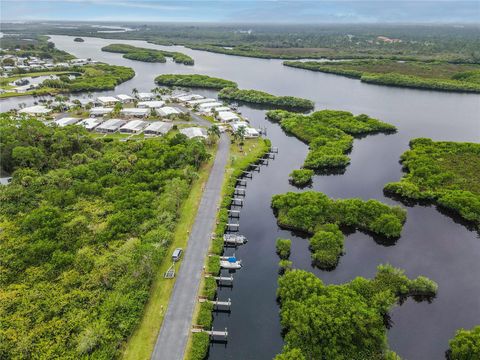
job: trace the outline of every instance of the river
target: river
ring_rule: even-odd
[[[250,241],[236,250],[237,257],[243,260],[244,267],[234,275],[234,287],[219,290],[219,299],[232,298],[232,312],[215,314],[214,329],[229,328],[229,344],[213,344],[210,349],[209,359],[270,359],[280,352],[283,344],[276,298],[278,258],[275,252],[276,237],[292,238],[292,260],[295,267],[312,271],[326,283],[342,283],[359,276],[372,277],[378,264],[387,262],[403,269],[409,277],[424,275],[439,283],[438,295],[431,303],[409,300],[391,311],[393,326],[388,332],[389,346],[403,358],[411,360],[442,359],[456,330],[480,324],[480,239],[478,234],[460,221],[441,213],[433,206],[407,206],[408,216],[401,238],[394,243],[378,243],[371,237],[359,232],[348,235],[345,242],[346,252],[335,271],[327,272],[311,268],[308,241],[279,228],[270,208],[271,195],[290,191],[302,191],[288,184],[288,174],[301,166],[308,151],[307,146],[295,138],[287,135],[277,126],[264,119],[264,110],[241,106],[242,113],[257,127],[267,127],[268,136],[279,149],[277,158],[248,181],[246,200],[241,213],[240,230]],[[107,94],[130,93],[135,86],[139,91],[147,91],[154,87],[153,78],[161,73],[199,73],[236,81],[241,88],[252,88],[277,94],[304,97],[315,101],[316,109],[338,109],[367,114],[397,126],[399,131],[392,135],[375,135],[355,140],[349,166],[343,175],[315,176],[312,188],[335,198],[358,197],[364,199],[374,198],[389,204],[400,204],[384,196],[382,190],[385,183],[399,180],[402,175],[399,157],[408,147],[409,139],[426,136],[435,140],[468,141],[478,142],[480,138],[480,95],[448,93],[378,86],[339,76],[312,72],[282,66],[281,61],[228,56],[176,47],[159,46],[140,41],[111,40],[85,37],[85,42],[77,43],[69,36],[51,36],[57,47],[77,56],[135,68],[136,76]],[[163,64],[144,63],[121,58],[121,54],[101,52],[100,48],[111,43],[123,43],[152,48],[181,51],[195,58],[195,66],[185,66],[168,61]],[[20,102],[31,103],[35,100],[28,97],[0,101],[1,108],[5,110]],[[210,91],[201,91],[208,95],[216,95]]]

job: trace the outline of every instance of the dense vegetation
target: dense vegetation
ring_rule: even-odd
[[[293,230],[298,230],[313,235],[310,240],[310,245],[313,263],[322,268],[330,269],[336,266],[344,250],[343,246],[344,237],[338,226],[345,226],[369,232],[388,238],[398,238],[401,233],[403,224],[406,219],[406,211],[399,207],[390,207],[376,200],[346,199],[333,200],[320,192],[309,191],[301,193],[290,192],[285,194],[272,196],[272,204],[279,226]]]
[[[298,59],[303,58],[366,58],[379,59],[383,58],[405,60],[413,59],[426,60],[446,60],[452,62],[480,62],[480,39],[478,27],[474,25],[453,26],[449,24],[440,25],[350,24],[240,24],[185,24],[159,23],[155,24],[129,23],[129,27],[135,30],[121,33],[105,33],[89,24],[76,24],[76,29],[66,29],[54,23],[3,23],[2,31],[6,33],[21,33],[29,36],[36,33],[53,34],[63,34],[75,36],[90,36],[117,39],[140,39],[163,45],[178,44],[226,54],[270,58]],[[383,41],[379,36],[401,40],[392,42]]]
[[[32,119],[13,121],[4,116],[0,121],[2,166],[8,171],[14,171],[11,185],[0,187],[0,234],[2,274],[0,278],[0,339],[0,358],[11,359],[19,358],[108,359],[117,357],[122,341],[129,336],[139,320],[149,293],[150,285],[172,239],[181,206],[188,195],[198,168],[208,157],[204,143],[178,135],[170,139],[159,138],[136,142],[103,141],[94,139],[81,127],[51,127]]]
[[[175,63],[181,63],[185,65],[194,65],[194,60],[189,56],[185,54],[178,52],[172,52],[154,49],[143,48],[125,44],[110,44],[110,45],[103,47],[102,51],[118,53],[124,53],[123,57],[128,59],[141,61],[148,62],[158,62],[162,63],[166,62],[165,57],[171,57]]]
[[[68,92],[95,91],[108,90],[112,90],[118,85],[134,77],[135,73],[132,68],[121,66],[102,64],[97,64],[93,65],[88,65],[71,69],[80,75],[71,80],[67,77],[61,77],[58,79],[48,79],[43,82],[41,88],[37,91]]]
[[[267,112],[267,116],[271,121],[279,122],[281,126],[285,131],[294,135],[303,141],[309,144],[310,150],[304,164],[305,168],[316,170],[323,170],[331,168],[341,169],[347,166],[350,160],[346,153],[352,148],[354,136],[384,132],[392,132],[396,130],[394,126],[369,117],[366,115],[361,115],[355,116],[349,112],[343,111],[325,110],[315,112],[309,115],[304,115],[283,111],[276,110]]]
[[[390,183],[385,186],[385,192],[408,199],[434,201],[444,208],[452,210],[465,219],[475,223],[480,229],[480,144],[472,143],[440,142],[435,142],[429,139],[421,138],[410,141],[410,150],[401,155],[402,164],[407,173],[399,182]]]
[[[402,62],[390,60],[360,60],[362,61],[324,62],[320,62],[310,61],[306,62],[298,61],[285,61],[284,65],[297,68],[336,74],[359,79],[364,82],[385,85],[436,90],[471,92],[480,92],[480,65],[467,64],[452,64],[441,62],[429,63],[431,62]]]
[[[155,82],[160,85],[170,86],[189,87],[205,88],[220,89],[227,87],[237,87],[237,84],[235,82],[219,78],[207,76],[208,75],[189,74],[185,75],[179,74],[164,74],[156,77]]]
[[[298,170],[293,170],[290,174],[290,181],[293,185],[300,186],[304,186],[312,182],[312,178],[314,175],[314,171],[309,169],[300,169]]]
[[[276,242],[276,251],[278,255],[281,259],[286,260],[289,258],[291,249],[291,241],[290,239],[286,239],[278,238]]]
[[[233,87],[227,87],[229,88],[224,88],[218,93],[218,97],[222,99],[245,102],[248,103],[258,104],[276,107],[286,109],[303,111],[314,109],[314,103],[310,100],[289,96],[277,96],[264,92],[256,90],[244,90]]]
[[[388,348],[385,321],[385,317],[393,306],[402,298],[409,296],[431,297],[436,294],[437,284],[421,275],[413,280],[408,279],[401,270],[388,265],[380,265],[377,269],[377,275],[372,279],[358,277],[348,283],[340,285],[324,285],[322,281],[313,274],[302,270],[290,270],[280,277],[277,293],[281,306],[281,323],[285,333],[285,344],[282,354],[274,358],[278,360],[334,359],[339,360],[362,359],[398,359]]]
[[[465,329],[458,330],[454,338],[450,342],[450,348],[447,353],[448,360],[472,360],[480,358],[480,326],[477,326],[470,330],[463,330]]]
[[[35,34],[31,34],[28,38],[18,35],[3,36],[0,40],[0,55],[9,54],[21,57],[37,57],[41,59],[50,59],[56,62],[63,62],[74,58],[74,56],[66,52],[56,49],[54,43],[48,41],[48,37]]]

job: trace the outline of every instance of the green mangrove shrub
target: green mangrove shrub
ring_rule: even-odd
[[[311,183],[312,179],[314,175],[314,171],[309,169],[301,169],[297,170],[293,170],[290,174],[290,179],[289,179],[292,184],[298,186],[303,186],[308,184]]]
[[[288,259],[290,255],[291,247],[291,241],[290,239],[286,239],[278,238],[276,241],[276,251],[278,255],[281,259]]]
[[[189,87],[203,88],[220,89],[227,87],[236,87],[237,85],[235,82],[219,78],[207,76],[208,75],[188,74],[187,75],[181,74],[164,74],[156,77],[155,82],[160,85],[168,86]]]

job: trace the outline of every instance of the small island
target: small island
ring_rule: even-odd
[[[325,62],[313,61],[286,61],[282,64],[286,66],[309,70],[336,74],[359,79],[363,82],[382,85],[444,91],[471,92],[477,93],[480,92],[480,65],[476,64],[455,64],[443,62],[434,62],[430,63],[426,67],[425,62],[415,61],[375,60],[351,60],[346,61],[329,61]]]
[[[185,75],[179,74],[164,74],[156,77],[155,82],[159,85],[169,86],[188,87],[200,88],[221,89],[227,87],[236,87],[237,85],[235,82],[219,78],[207,76],[208,75],[189,74]]]
[[[175,63],[180,63],[186,65],[194,65],[194,60],[189,56],[185,54],[178,52],[172,52],[155,49],[136,47],[131,45],[125,44],[111,44],[104,47],[100,50],[107,52],[120,53],[124,54],[123,57],[132,60],[147,62],[153,62],[166,63],[166,57],[172,58]]]
[[[435,282],[423,276],[410,280],[402,270],[389,265],[379,265],[374,279],[358,277],[347,283],[336,285],[327,285],[312,273],[302,270],[288,270],[279,278],[277,294],[281,309],[280,316],[284,334],[285,345],[281,354],[276,356],[274,360],[309,359],[400,359],[388,346],[385,316],[392,307],[407,297],[414,297],[417,301],[430,299],[436,295],[438,286]],[[459,356],[457,359],[468,359]]]
[[[437,203],[441,207],[452,211],[458,214],[464,219],[474,223],[480,230],[480,144],[474,143],[450,142],[436,142],[426,138],[420,138],[410,141],[410,150],[401,155],[401,161],[407,173],[399,182],[388,183],[384,188],[385,194],[415,201],[425,201]]]
[[[290,178],[289,180],[293,185],[301,187],[309,184],[312,182],[312,178],[314,175],[314,171],[309,169],[300,169],[298,170],[293,170],[290,174]]]
[[[406,217],[406,211],[398,206],[391,207],[376,200],[346,199],[333,200],[320,192],[309,191],[300,193],[289,193],[273,196],[271,205],[277,218],[279,226],[292,230],[301,231],[313,236],[310,240],[310,249],[312,253],[312,262],[321,269],[331,269],[336,267],[340,257],[344,251],[344,237],[339,227],[346,226],[379,235],[389,239],[395,239],[400,236]]]
[[[286,132],[294,135],[301,140],[309,144],[310,150],[304,163],[304,168],[315,170],[342,170],[349,164],[350,160],[346,153],[352,148],[354,136],[379,133],[380,132],[390,133],[396,131],[395,126],[372,118],[364,114],[356,116],[349,112],[344,111],[324,110],[315,112],[307,116],[280,110],[266,112],[267,118],[274,122],[278,122]]]
[[[79,37],[76,37],[72,40],[75,42],[84,42],[85,40],[83,38]]]
[[[221,99],[235,101],[239,101],[247,103],[257,104],[269,106],[282,109],[286,109],[296,111],[306,111],[314,108],[314,104],[311,100],[290,96],[277,96],[264,92],[256,90],[245,90],[234,87],[228,87],[221,90],[217,96]]]

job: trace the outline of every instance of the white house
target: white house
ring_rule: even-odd
[[[249,126],[248,123],[247,123],[243,121],[239,121],[231,124],[232,129],[235,133],[240,127],[243,127],[245,130],[245,138],[255,138],[260,136],[259,132],[255,129]]]
[[[173,107],[167,107],[169,106],[165,107],[159,108],[157,112],[162,116],[167,117],[171,115],[178,114],[182,113],[181,112],[181,111]]]
[[[150,109],[146,108],[123,108],[120,113],[124,116],[127,117],[137,117],[142,118],[147,117],[150,112]]]
[[[48,114],[52,112],[52,109],[49,109],[42,105],[34,105],[36,106],[27,107],[18,111],[22,114],[35,115],[43,115]]]
[[[173,125],[172,123],[164,122],[160,121],[157,121],[153,122],[144,129],[144,134],[149,135],[163,135],[167,133],[172,129]]]
[[[143,101],[138,103],[137,106],[140,108],[152,108],[157,109],[162,107],[166,103],[163,101],[157,100],[153,100],[151,101]]]
[[[146,101],[151,100],[155,98],[154,94],[150,92],[142,92],[137,94],[137,98],[142,101]]]
[[[192,139],[192,138],[201,137],[206,139],[208,136],[206,129],[197,127],[192,127],[188,128],[185,128],[180,130],[180,134],[181,133],[185,135],[189,138]]]
[[[195,94],[184,94],[186,95],[182,95],[174,97],[176,99],[182,102],[186,102],[188,101],[201,99],[205,98],[201,95]]]
[[[231,111],[221,111],[217,113],[217,118],[222,122],[229,122],[236,121],[240,120],[239,116]]]
[[[72,125],[77,123],[82,119],[70,117],[63,117],[65,118],[58,119],[54,121],[54,123],[61,127],[64,127],[68,125]]]
[[[134,120],[128,122],[118,130],[122,133],[130,133],[132,134],[141,132],[145,127],[147,123],[141,120]]]
[[[210,98],[201,98],[203,99],[199,99],[191,100],[186,102],[187,105],[192,107],[196,105],[198,105],[204,103],[212,102],[216,102],[216,99]]]
[[[97,127],[99,125],[103,122],[103,120],[94,118],[88,118],[83,120],[77,125],[80,125],[84,127],[86,129],[90,131]]]
[[[203,103],[198,105],[198,110],[201,112],[210,112],[210,111],[213,107],[218,106],[216,107],[223,105],[222,103],[218,102],[209,102],[207,103]]]
[[[90,115],[93,116],[102,116],[111,113],[113,110],[113,108],[99,107],[95,107],[90,109]]]
[[[131,96],[124,94],[118,94],[120,95],[116,95],[116,99],[117,98],[123,103],[129,103],[134,101],[134,98]]]
[[[103,106],[110,106],[115,105],[120,100],[112,96],[99,96],[101,97],[97,97],[97,103],[101,104]]]
[[[124,125],[128,122],[127,121],[119,119],[110,119],[96,127],[96,131],[103,133],[114,133]]]

